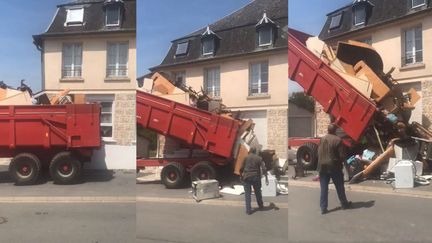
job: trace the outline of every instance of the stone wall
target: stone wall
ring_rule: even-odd
[[[117,145],[123,145],[128,146],[133,145],[136,140],[136,120],[135,109],[136,97],[134,93],[128,94],[115,94],[115,98],[114,127],[114,132],[113,137]]]
[[[267,111],[267,127],[268,125],[267,134],[267,145],[268,149],[275,150],[278,157],[282,159],[286,159],[288,155],[288,109],[271,109]]]
[[[330,118],[328,114],[323,111],[323,107],[317,102],[315,102],[315,106],[316,124],[316,136],[320,137],[326,135],[327,133],[327,128],[330,123]]]
[[[422,97],[423,113],[423,117],[422,122],[425,127],[430,128],[431,128],[432,120],[432,80],[426,80],[422,82],[422,89],[421,87],[422,93]]]

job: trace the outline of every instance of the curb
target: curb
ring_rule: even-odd
[[[137,197],[136,200],[138,202],[158,203],[179,204],[194,204],[194,205],[198,204],[216,206],[225,206],[240,207],[244,207],[244,201],[223,200],[215,199],[205,200],[198,202],[191,198],[190,199],[180,198],[171,198],[149,197]],[[273,203],[279,208],[284,209],[288,209],[288,203]]]
[[[59,197],[55,196],[43,197],[29,197],[17,196],[15,197],[0,197],[0,203],[136,203],[136,198],[134,197],[84,197]]]
[[[409,197],[417,198],[432,199],[432,192],[424,191],[411,191],[404,189],[382,188],[372,187],[370,186],[352,185],[345,184],[346,191],[371,193],[396,196]],[[290,188],[290,186],[298,187],[321,188],[318,182],[295,181],[290,180],[288,183]],[[331,183],[329,189],[335,190],[334,185]]]

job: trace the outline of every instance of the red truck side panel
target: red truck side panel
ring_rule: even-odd
[[[188,144],[208,151],[213,154],[227,158],[231,158],[234,144],[237,138],[237,134],[239,129],[240,123],[236,120],[208,112],[147,93],[141,91],[137,91],[137,123],[143,127],[154,131],[165,136],[176,138]]]
[[[322,105],[325,112],[332,115],[336,118],[335,123],[344,130],[347,135],[351,137],[354,141],[358,142],[375,114],[377,109],[375,105],[367,98],[363,96],[345,80],[320,59],[307,49],[305,45],[298,40],[289,32],[288,41],[288,52],[289,78],[300,84],[304,89],[307,95],[311,96]]]
[[[95,148],[100,146],[100,107],[96,104],[85,104],[77,105],[50,105],[20,106],[0,106],[0,147],[7,147],[10,149],[14,149],[22,147],[38,147],[49,148],[55,146],[60,146],[68,148]]]

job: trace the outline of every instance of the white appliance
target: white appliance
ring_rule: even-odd
[[[272,197],[276,196],[277,192],[277,182],[275,176],[269,174],[268,177],[269,184],[267,186],[266,184],[264,175],[261,180],[262,188],[262,196],[265,197]]]
[[[413,188],[414,186],[415,170],[414,166],[412,162],[408,160],[401,160],[396,164],[394,168],[395,174],[395,188]]]
[[[192,189],[193,197],[196,201],[200,201],[205,199],[218,198],[220,197],[219,190],[219,184],[217,180],[211,179],[213,180],[205,180],[193,181],[192,184]]]

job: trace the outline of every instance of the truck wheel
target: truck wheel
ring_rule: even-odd
[[[214,167],[211,163],[206,161],[202,161],[194,165],[191,170],[191,179],[192,181],[201,180],[215,179],[216,177],[216,171]]]
[[[50,164],[49,168],[50,174],[55,184],[71,184],[77,181],[78,178],[80,178],[82,171],[82,163],[78,160],[69,152],[61,152],[55,155]]]
[[[161,172],[161,180],[165,187],[169,189],[175,189],[180,187],[183,182],[185,177],[186,171],[185,167],[181,164],[176,162],[170,162],[170,163],[163,167],[162,171]]]
[[[306,143],[300,147],[297,151],[297,163],[301,163],[306,170],[315,170],[317,167],[317,162],[318,158],[317,153],[318,146],[316,144],[312,143]]]
[[[22,153],[15,156],[11,161],[9,168],[9,173],[15,182],[16,185],[27,185],[34,184],[39,178],[41,171],[41,163],[38,157],[33,154],[29,153]]]

